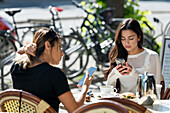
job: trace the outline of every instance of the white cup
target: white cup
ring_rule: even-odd
[[[113,92],[117,92],[117,89],[112,86],[100,86],[101,95],[102,94],[109,94]]]
[[[162,85],[160,84],[156,84],[156,89],[157,93],[156,91],[157,95],[157,97],[160,101],[160,96]]]

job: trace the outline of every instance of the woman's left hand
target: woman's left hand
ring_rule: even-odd
[[[30,55],[35,56],[36,46],[36,44],[34,43],[30,43],[32,44],[29,44],[20,48],[18,51],[19,54],[21,55],[25,53],[26,54],[29,56]]]
[[[131,66],[126,62],[123,66],[124,70],[122,71],[121,72],[122,75],[129,75],[130,74],[132,70],[132,66]]]
[[[82,92],[87,92],[89,88],[89,87],[91,84],[93,77],[94,76],[89,77],[89,73],[87,71],[86,76],[84,80],[84,83],[82,87],[82,90],[85,90]]]
[[[31,55],[35,57],[36,45],[35,43],[32,43],[28,45],[25,47],[25,52],[28,56]]]

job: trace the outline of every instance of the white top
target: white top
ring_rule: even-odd
[[[107,80],[106,85],[111,85],[115,87],[116,87],[116,79],[118,78],[120,79],[121,89],[120,93],[127,92],[131,92],[135,93],[136,92],[136,88],[138,76],[140,74],[144,74],[144,71],[146,71],[151,74],[154,74],[156,83],[160,84],[161,80],[161,65],[159,57],[157,53],[151,50],[144,48],[144,51],[138,54],[134,55],[128,55],[128,57],[127,62],[132,66],[132,70],[130,74],[128,75],[123,75],[118,72],[116,68],[116,67],[112,69],[111,73],[108,76]]]

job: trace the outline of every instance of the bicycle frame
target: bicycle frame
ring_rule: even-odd
[[[81,28],[82,31],[85,27],[86,28],[86,32],[84,36],[80,36],[83,37],[84,42],[89,50],[91,51],[91,54],[95,60],[97,64],[102,64],[108,61],[108,55],[113,44],[114,40],[114,38],[105,36],[105,35],[102,28],[103,27],[113,34],[114,34],[113,30],[110,28],[105,26],[110,26],[105,23],[104,25],[100,24],[100,21],[102,24],[102,21],[98,15],[89,12],[81,6],[75,1],[72,2],[79,8],[83,9],[87,14],[83,21],[83,22],[80,28]],[[92,22],[89,18],[89,17],[91,14],[94,18]],[[88,43],[88,39],[89,37],[91,41],[89,42]],[[80,35],[82,33],[81,31]],[[94,52],[93,51],[94,48]],[[95,54],[93,53],[95,52]]]
[[[83,8],[81,6],[81,10],[82,8],[87,14],[83,21],[83,22],[80,28],[83,29],[83,27],[87,28],[88,32],[89,31],[91,30],[93,33],[94,34],[98,33],[102,35],[101,37],[103,41],[104,40],[108,39],[107,35],[106,37],[103,30],[101,27],[105,27],[107,30],[113,34],[116,33],[108,26],[110,25],[105,24],[107,23],[102,24],[104,22],[100,20],[99,16],[96,15],[98,14],[94,14],[89,12]],[[94,18],[92,22],[90,21],[89,17],[91,14]],[[88,21],[89,25],[86,25],[86,24]],[[87,35],[87,31],[85,35],[86,37]],[[101,24],[99,23],[100,21],[101,23]]]

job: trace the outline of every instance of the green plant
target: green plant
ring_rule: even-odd
[[[148,35],[150,32],[150,31],[147,26],[142,22],[145,21],[151,26],[152,26],[152,24],[146,17],[147,14],[151,14],[151,12],[146,10],[147,11],[142,11],[138,9],[140,7],[138,3],[139,0],[133,0],[135,1],[130,0],[126,0],[128,1],[125,1],[124,7],[125,11],[125,16],[123,17],[128,18],[133,18],[139,21],[141,26],[143,30],[143,32],[147,33]]]

